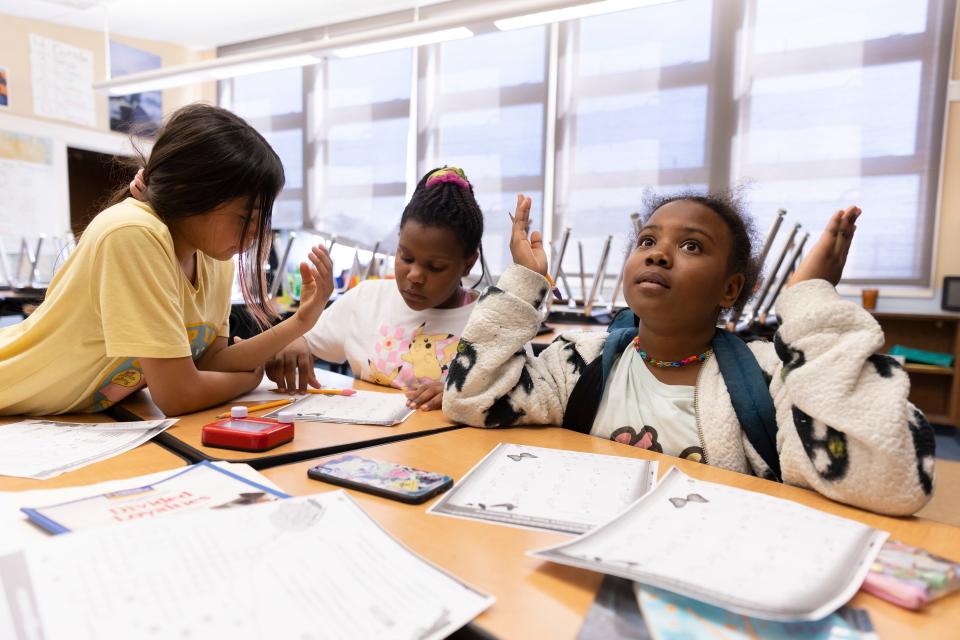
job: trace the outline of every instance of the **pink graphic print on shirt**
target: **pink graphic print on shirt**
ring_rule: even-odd
[[[381,325],[379,332],[381,336],[374,347],[374,357],[367,359],[370,371],[367,377],[368,381],[378,384],[402,389],[415,388],[422,384],[444,380],[449,363],[455,354],[459,338],[450,333],[426,334],[423,330],[425,323],[410,332],[409,327]]]

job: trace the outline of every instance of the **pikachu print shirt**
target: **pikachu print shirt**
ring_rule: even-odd
[[[393,279],[364,281],[339,297],[322,315],[317,324],[305,337],[315,357],[334,363],[349,362],[355,376],[377,384],[403,389],[415,388],[423,384],[445,380],[448,366],[455,355],[460,335],[476,303],[450,309],[412,310],[405,304]]]
[[[0,415],[22,414],[41,415],[71,412],[103,411],[146,384],[139,358],[199,358],[218,335],[227,336],[234,263],[218,261],[198,252],[196,282],[190,282],[180,269],[169,230],[147,204],[129,199],[98,214],[82,234],[76,250],[62,265],[50,285],[44,302],[25,321],[0,331]]]

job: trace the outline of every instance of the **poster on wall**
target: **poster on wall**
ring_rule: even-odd
[[[94,80],[92,51],[30,33],[31,77],[33,93],[33,111],[38,116],[71,122],[90,127],[96,127],[95,101],[92,86]]]
[[[112,96],[109,100],[110,130],[144,136],[153,137],[160,128],[162,117],[162,91],[150,91],[121,96]],[[116,78],[121,76],[160,68],[162,64],[161,57],[144,50],[110,41],[110,55],[111,77]]]
[[[0,66],[0,108],[9,108],[9,96],[8,73],[7,68],[3,66]]]

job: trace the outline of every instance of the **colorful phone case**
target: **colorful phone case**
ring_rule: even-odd
[[[346,454],[326,461],[308,470],[309,477],[326,482],[413,504],[419,504],[450,488],[453,482],[450,476],[425,471],[389,462],[370,459],[350,454]]]

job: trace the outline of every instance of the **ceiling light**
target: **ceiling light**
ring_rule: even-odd
[[[672,2],[676,0],[603,0],[603,1],[544,11],[495,21],[495,26],[502,31],[507,31],[581,18]]]
[[[400,49],[410,48],[472,37],[474,33],[466,27],[457,27],[403,37],[336,49],[332,50],[333,55],[339,58],[350,58]]]

